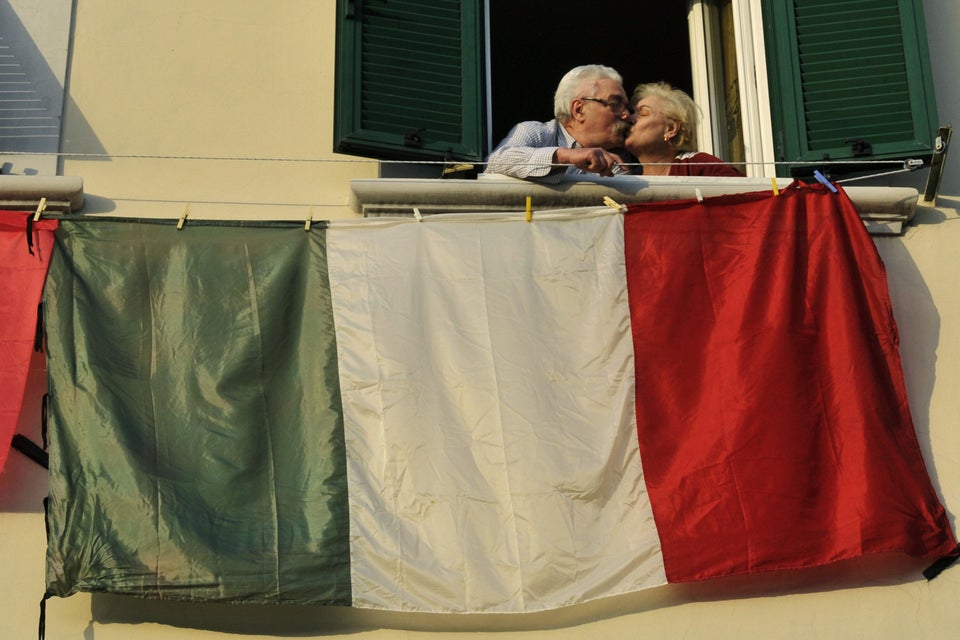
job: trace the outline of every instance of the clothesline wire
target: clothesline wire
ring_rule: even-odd
[[[0,150],[0,157],[13,155],[20,156],[53,156],[59,158],[94,159],[137,159],[160,160],[211,161],[267,162],[286,163],[366,164],[375,163],[379,164],[457,167],[458,172],[462,166],[466,171],[489,164],[484,161],[450,160],[387,160],[368,158],[295,158],[273,157],[219,156],[187,155],[87,153],[65,152],[13,152]],[[832,165],[847,165],[854,164],[866,166],[879,165],[901,165],[902,168],[890,171],[840,179],[835,179],[836,183],[844,183],[915,171],[928,165],[921,160],[822,160],[818,162],[804,161],[774,161],[730,162],[736,166],[783,166],[828,167]],[[622,167],[643,167],[644,163],[632,162],[621,163]],[[648,166],[660,166],[673,164],[668,162],[645,163]],[[711,165],[715,162],[688,162],[687,165]],[[551,166],[574,166],[555,163]],[[534,163],[514,163],[520,165]]]
[[[257,156],[224,156],[202,155],[149,154],[88,153],[76,152],[27,152],[0,150],[0,156],[51,156],[61,158],[100,159],[138,159],[224,161],[259,162],[293,162],[344,164],[402,164],[446,166],[459,164],[486,165],[486,161],[477,161],[450,159],[446,160],[385,160],[369,158],[300,158]],[[859,165],[903,165],[905,160],[847,160],[798,161],[773,161],[729,162],[739,166],[800,166]],[[642,166],[642,163],[623,163],[623,166]],[[715,164],[708,162],[688,162],[692,165]],[[646,163],[651,166],[672,164],[670,163]]]

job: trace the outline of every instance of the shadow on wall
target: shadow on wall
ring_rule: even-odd
[[[0,0],[0,38],[5,48],[5,76],[0,101],[0,108],[4,113],[3,127],[0,131],[0,152],[4,167],[3,172],[24,175],[60,173],[57,154],[61,149],[86,154],[104,154],[105,150],[76,105],[69,97],[69,73],[73,4],[72,0],[49,0],[39,4],[43,15],[28,26],[22,21],[16,9],[23,3],[23,12],[37,13],[37,3],[17,0]],[[64,139],[62,124],[66,116],[70,124],[71,140]],[[52,69],[48,60],[57,67]]]
[[[101,143],[88,121],[79,107],[68,92],[64,107],[64,120],[69,126],[65,128],[61,142],[62,156],[69,159],[72,154],[79,154],[75,157],[90,155],[100,157],[83,157],[84,161],[90,161],[111,162],[106,150]]]
[[[905,244],[906,238],[931,226],[957,223],[957,218],[950,221],[942,211],[931,207],[918,207],[915,218],[903,237],[877,237],[875,243],[886,268],[889,292],[900,339],[900,350],[911,413],[919,442],[934,487],[942,497],[941,486],[934,467],[930,439],[930,422],[931,402],[936,379],[937,352],[941,333],[941,318],[927,283]],[[937,232],[928,228],[926,232]]]
[[[256,605],[201,603],[180,603],[94,593],[91,600],[91,621],[100,624],[128,624],[155,623],[177,628],[240,634],[282,637],[304,637],[356,633],[385,629],[419,632],[499,632],[561,629],[701,601],[716,601],[767,598],[784,595],[827,592],[871,586],[892,586],[923,580],[921,573],[927,565],[899,555],[884,555],[841,562],[827,566],[791,571],[716,579],[698,583],[670,585],[545,612],[522,614],[436,614],[376,611],[350,608],[297,605]]]

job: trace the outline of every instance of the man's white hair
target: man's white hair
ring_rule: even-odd
[[[554,115],[558,122],[564,123],[572,119],[571,104],[574,99],[581,97],[580,93],[584,83],[604,79],[611,79],[622,84],[622,76],[614,69],[607,66],[594,64],[575,67],[565,74],[558,84],[554,99]]]

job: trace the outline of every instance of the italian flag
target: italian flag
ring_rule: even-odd
[[[773,197],[769,192],[678,202],[533,214],[532,222],[513,214],[343,221],[314,226],[190,221],[179,231],[167,221],[62,220],[45,291],[49,362],[51,455],[47,581],[50,596],[87,591],[198,601],[329,604],[421,612],[516,613],[550,609],[675,582],[817,565],[886,551],[933,559],[954,554],[958,543],[926,473],[907,405],[894,322],[880,258],[846,195],[798,184]]]

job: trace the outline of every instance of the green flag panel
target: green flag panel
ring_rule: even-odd
[[[173,599],[240,602],[350,604],[349,547],[343,424],[323,229],[307,233],[290,226],[223,226],[192,223],[188,234],[167,223],[61,222],[45,295],[49,364],[51,453],[47,584],[50,595],[101,591]]]

